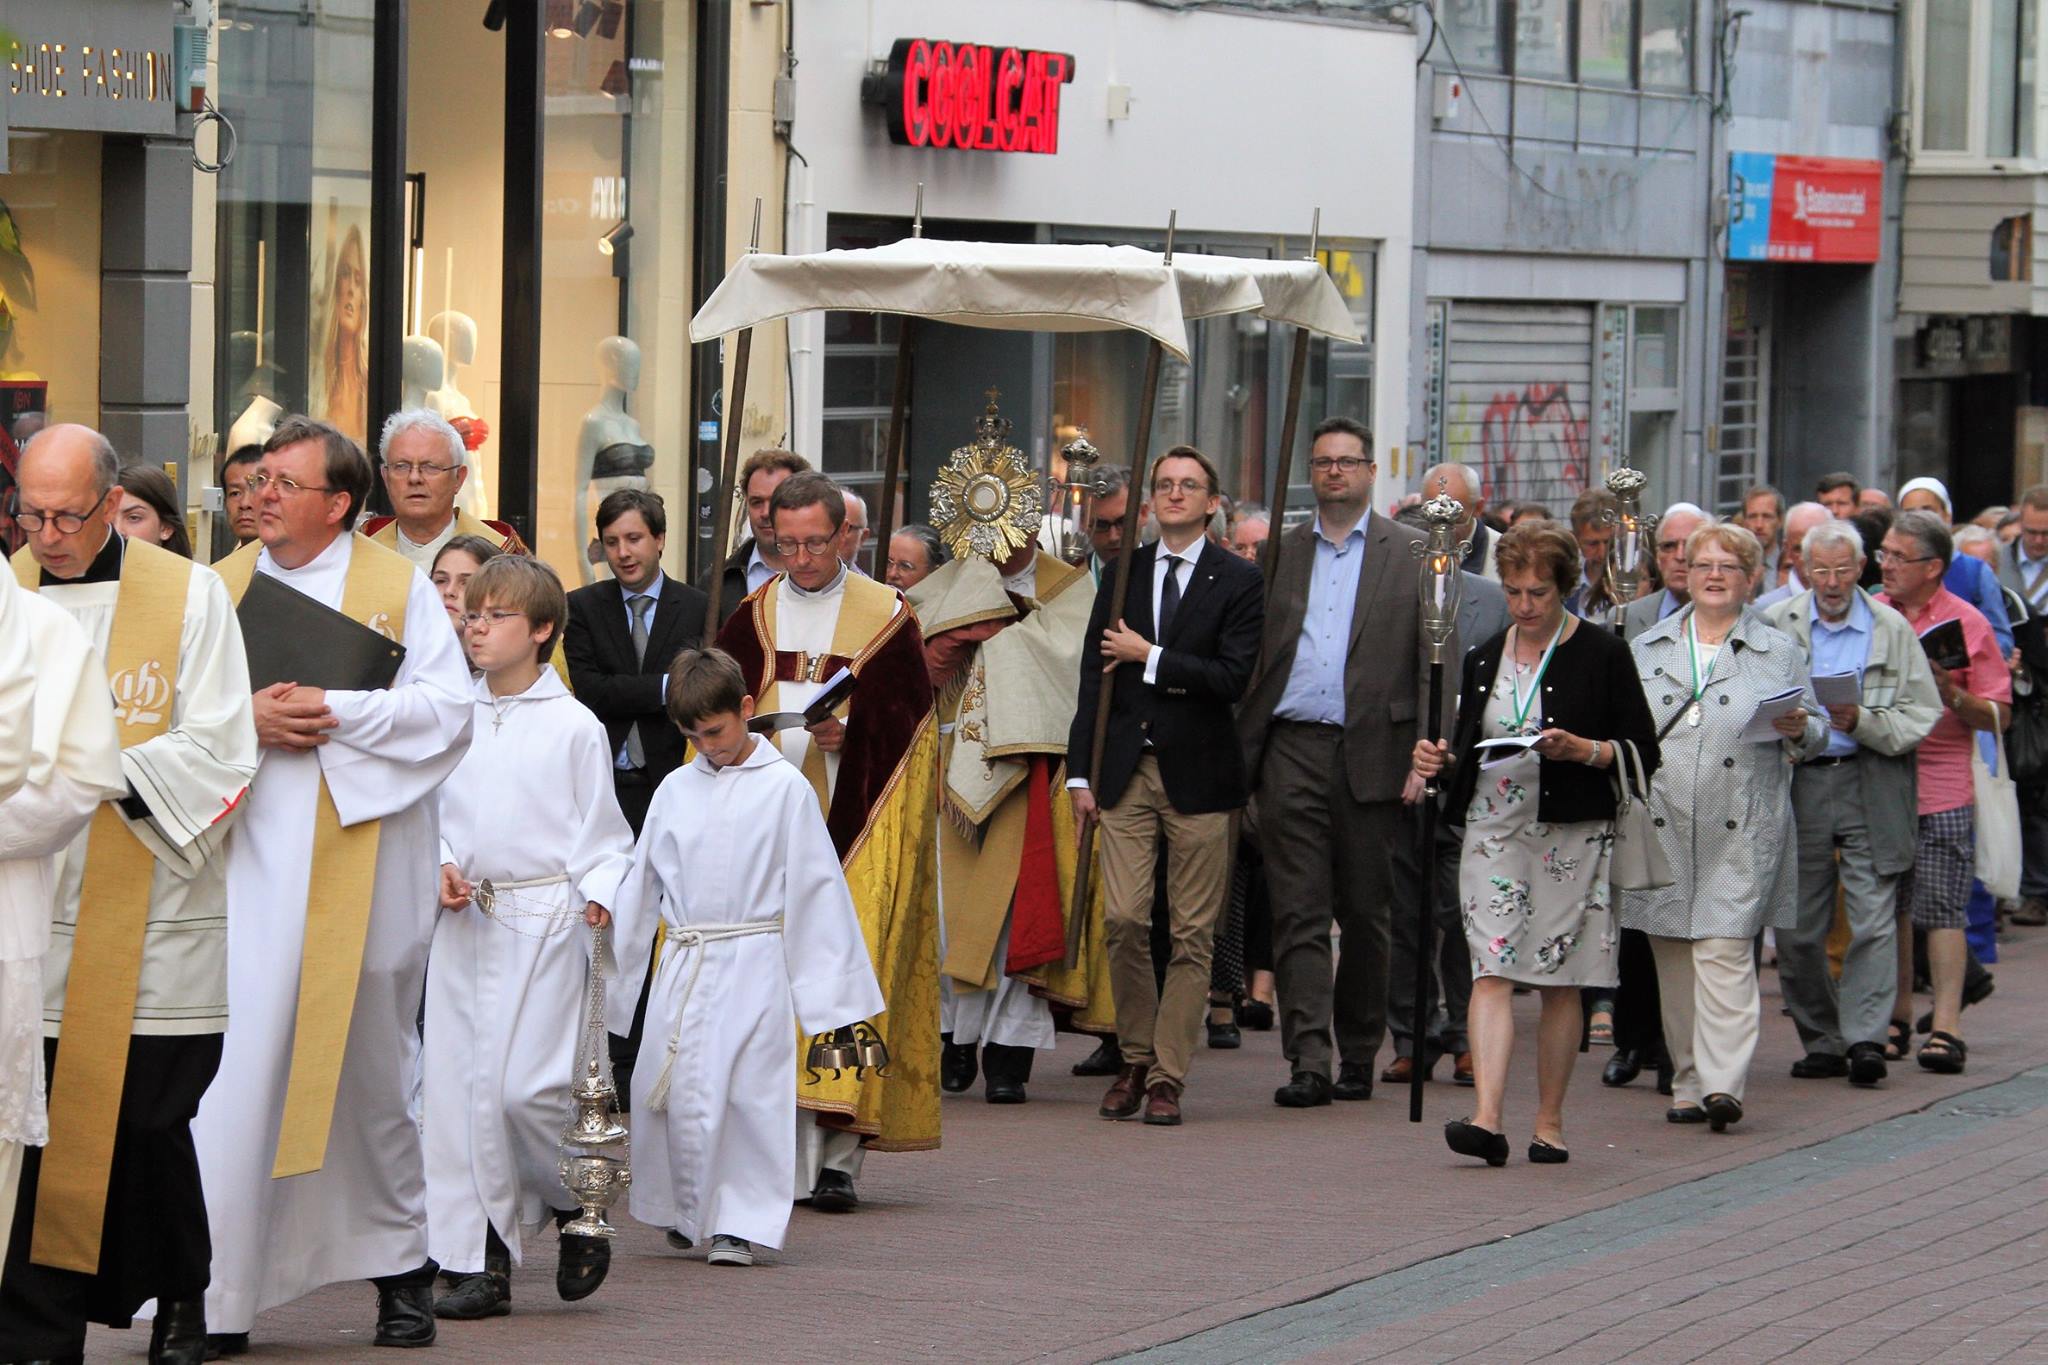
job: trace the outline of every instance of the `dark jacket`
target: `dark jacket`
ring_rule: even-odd
[[[1559,728],[1588,740],[1632,739],[1648,773],[1660,765],[1656,729],[1629,646],[1611,632],[1582,622],[1569,638],[1559,643],[1542,682],[1542,727]],[[1480,762],[1474,747],[1481,738],[1482,713],[1499,674],[1507,633],[1505,629],[1465,656],[1458,716],[1450,749],[1455,761],[1444,807],[1452,819],[1460,819],[1473,798]],[[1612,819],[1617,813],[1610,768],[1597,768],[1570,761],[1539,759],[1539,820],[1554,823]]]
[[[743,538],[716,573],[707,572],[700,578],[698,589],[707,600],[713,577],[722,577],[723,581],[719,610],[721,617],[728,619],[748,595],[747,568],[754,546],[752,536]],[[722,620],[714,624],[713,637],[724,624]]]
[[[1156,637],[1152,590],[1157,547],[1147,544],[1134,551],[1123,620],[1136,633],[1163,646],[1154,686],[1145,683],[1143,663],[1125,663],[1116,668],[1100,775],[1090,773],[1089,764],[1101,679],[1101,638],[1108,625],[1115,573],[1106,571],[1099,586],[1081,657],[1078,707],[1069,733],[1068,777],[1090,779],[1099,806],[1113,808],[1124,794],[1150,739],[1167,797],[1180,814],[1212,813],[1243,808],[1249,795],[1243,757],[1232,726],[1232,708],[1245,691],[1257,659],[1263,614],[1262,578],[1257,566],[1204,540],[1164,641]]]
[[[699,645],[704,637],[707,600],[700,590],[666,577],[651,620],[644,659],[636,663],[621,586],[616,580],[605,580],[569,593],[570,615],[563,642],[573,692],[604,724],[613,754],[624,744],[628,727],[638,723],[649,776],[656,784],[682,763],[686,741],[665,714],[663,676],[680,650]]]

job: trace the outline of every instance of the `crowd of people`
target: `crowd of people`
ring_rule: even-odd
[[[1182,1125],[1203,1053],[1278,1026],[1285,1110],[1361,1101],[1449,1060],[1473,1107],[1444,1130],[1451,1151],[1501,1166],[1524,1125],[1531,1163],[1570,1160],[1564,1102],[1579,1053],[1604,1045],[1606,1085],[1654,1074],[1672,1124],[1735,1125],[1764,1017],[1758,963],[1773,953],[1808,1079],[1881,1085],[1899,1062],[1947,1074],[1967,1067],[1962,1010],[1988,996],[2001,924],[2048,925],[2048,753],[2033,700],[2048,660],[2048,486],[1958,529],[1945,487],[1915,478],[1893,499],[1834,474],[1798,505],[1761,486],[1728,519],[1680,502],[1658,517],[1654,566],[1624,595],[1608,561],[1617,505],[1607,490],[1494,515],[1475,471],[1443,464],[1423,484],[1461,505],[1462,590],[1444,709],[1432,717],[1417,494],[1376,512],[1373,435],[1341,415],[1315,426],[1306,467],[1315,502],[1293,526],[1225,498],[1215,463],[1184,444],[1101,483],[1073,540],[1029,502],[900,527],[863,570],[867,507],[791,450],[758,450],[738,473],[746,534],[697,586],[666,576],[667,509],[652,491],[612,489],[593,516],[607,575],[570,592],[510,527],[459,511],[463,437],[434,413],[406,409],[383,424],[375,458],[330,424],[295,416],[225,463],[228,555],[198,565],[171,481],[80,425],[49,426],[24,450],[12,520],[28,540],[0,581],[0,1343],[8,1360],[79,1360],[88,1321],[126,1326],[153,1301],[150,1358],[181,1363],[246,1353],[260,1313],[331,1282],[372,1281],[378,1345],[430,1345],[440,1322],[509,1314],[513,1272],[553,1223],[560,1298],[596,1293],[611,1265],[558,1164],[594,973],[633,1173],[626,1210],[711,1266],[746,1266],[787,1238],[793,1208],[853,1213],[866,1154],[937,1147],[945,1092],[1027,1104],[1034,1058],[1072,1031],[1097,1040],[1074,1073],[1106,1079],[1100,1118]],[[1523,992],[1534,992],[1536,1113],[1511,1124],[1504,1106]],[[1020,480],[1030,474],[993,436],[971,453]],[[380,477],[393,515],[364,515]]]

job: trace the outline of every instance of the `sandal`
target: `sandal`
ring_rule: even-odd
[[[1963,1040],[1947,1032],[1933,1031],[1917,1053],[1918,1064],[1924,1069],[1943,1074],[1958,1074],[1964,1072],[1968,1050]]]
[[[1591,1044],[1599,1046],[1613,1046],[1614,1040],[1612,1016],[1604,1012],[1593,1014],[1588,1030],[1588,1040]]]
[[[1888,1036],[1883,1048],[1886,1061],[1903,1061],[1912,1049],[1913,1037],[1910,1025],[1905,1021],[1893,1019],[1888,1022]]]

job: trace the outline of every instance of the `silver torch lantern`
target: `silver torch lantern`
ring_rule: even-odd
[[[1657,517],[1643,512],[1641,500],[1647,481],[1645,474],[1624,463],[1609,474],[1605,484],[1617,501],[1618,507],[1607,514],[1615,530],[1608,547],[1607,571],[1618,622],[1620,609],[1635,599],[1652,562]]]
[[[1466,515],[1462,505],[1447,494],[1447,480],[1441,480],[1438,494],[1423,504],[1422,513],[1427,540],[1412,547],[1423,563],[1419,583],[1421,623],[1432,663],[1443,663],[1453,636],[1462,595],[1461,565],[1471,543],[1456,539]]]
[[[627,1149],[628,1130],[615,1119],[618,1098],[610,1069],[605,1018],[605,993],[601,964],[606,956],[606,927],[592,925],[592,954],[585,1013],[578,1044],[570,1121],[562,1134],[559,1170],[562,1181],[579,1206],[579,1215],[561,1229],[566,1234],[610,1238],[617,1234],[606,1214],[631,1185]]]
[[[1048,477],[1051,496],[1046,500],[1052,513],[1048,520],[1056,556],[1072,565],[1086,564],[1092,552],[1091,534],[1094,502],[1103,494],[1108,471],[1097,448],[1088,440],[1085,430],[1061,449],[1065,464],[1064,478]]]

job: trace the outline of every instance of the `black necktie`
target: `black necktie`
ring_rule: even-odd
[[[1178,573],[1181,561],[1177,556],[1167,556],[1165,560],[1166,578],[1161,590],[1158,627],[1159,640],[1162,644],[1169,631],[1172,620],[1181,598]]]

